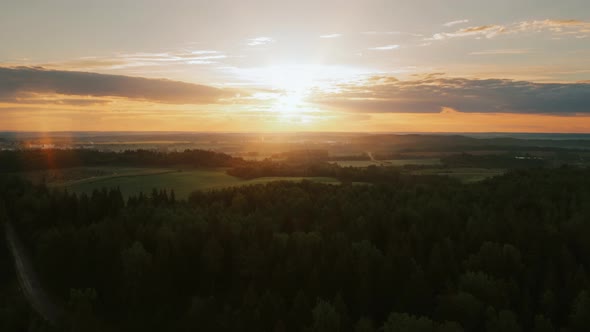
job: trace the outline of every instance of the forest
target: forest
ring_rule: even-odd
[[[17,172],[35,170],[55,169],[86,166],[128,166],[151,167],[176,166],[181,165],[195,167],[229,167],[242,160],[226,154],[205,150],[192,149],[179,152],[159,152],[145,149],[127,150],[121,152],[80,149],[25,149],[23,150],[0,150],[0,172]]]
[[[187,200],[177,200],[173,192],[155,190],[125,199],[117,188],[96,189],[91,195],[79,195],[10,177],[0,179],[0,221],[12,223],[31,254],[35,266],[49,292],[67,311],[54,331],[386,331],[447,332],[456,331],[516,332],[521,331],[590,331],[590,285],[586,271],[590,268],[590,170],[572,167],[554,169],[522,169],[476,183],[464,184],[446,177],[403,175],[372,177],[371,184],[327,185],[309,182],[280,182],[192,193]],[[17,309],[3,301],[0,305],[0,320],[18,328],[30,315],[25,308]],[[0,271],[11,271],[10,262],[4,248],[0,248]],[[381,168],[374,167],[364,172],[379,173]]]

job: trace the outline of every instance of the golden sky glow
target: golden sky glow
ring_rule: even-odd
[[[383,0],[351,1],[196,1],[113,1],[92,2],[59,0],[49,3],[27,0],[0,5],[0,130],[28,131],[129,130],[235,131],[240,132],[265,131],[506,132],[590,132],[590,3],[584,0],[519,2],[509,1],[389,1]]]

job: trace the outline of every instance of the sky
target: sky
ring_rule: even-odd
[[[253,0],[245,1],[213,0],[106,0],[98,1],[68,0],[1,0],[0,5],[0,131],[140,131],[259,132],[296,131],[391,132],[590,132],[590,1],[586,0],[447,0],[337,0]]]

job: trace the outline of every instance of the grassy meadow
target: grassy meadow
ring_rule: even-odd
[[[369,160],[358,160],[336,161],[331,162],[342,167],[367,167],[372,165],[379,166],[393,166],[416,165],[440,165],[441,163],[440,159],[436,158],[426,158],[422,159],[405,159],[383,160],[379,160],[375,161]]]
[[[239,186],[264,183],[275,181],[298,181],[307,180],[330,184],[340,184],[337,179],[325,177],[268,177],[246,180],[228,175],[225,169],[220,168],[212,169],[182,169],[148,168],[102,167],[88,167],[56,170],[40,172],[29,172],[24,175],[30,179],[38,181],[45,178],[49,186],[57,188],[65,188],[71,192],[82,193],[90,193],[95,189],[106,187],[119,187],[125,196],[134,195],[140,192],[149,193],[153,188],[170,190],[174,189],[177,198],[186,198],[192,192],[196,190],[208,190],[234,186]]]
[[[471,183],[481,181],[491,177],[502,175],[506,172],[504,169],[486,168],[433,168],[431,169],[424,169],[420,170],[412,171],[412,174],[421,175],[433,175],[448,176],[456,178],[465,183]]]
[[[192,192],[196,190],[212,190],[227,187],[266,183],[274,181],[298,181],[307,180],[329,184],[340,184],[338,179],[327,177],[265,177],[247,180],[228,175],[225,168],[200,169],[188,168],[179,169],[173,168],[106,167],[78,167],[63,169],[25,172],[20,174],[35,182],[45,181],[50,187],[67,189],[71,192],[91,194],[93,190],[103,188],[119,187],[124,196],[136,195],[140,192],[150,193],[154,188],[158,189],[174,190],[177,198],[186,198]],[[505,170],[497,169],[473,168],[426,168],[426,169],[410,171],[414,175],[438,175],[455,177],[466,183],[476,182],[491,177],[503,174]],[[435,166],[440,164],[440,159],[406,159],[404,160],[390,160],[380,165],[431,165]],[[338,161],[339,165],[345,167],[365,167],[378,164],[371,161]]]

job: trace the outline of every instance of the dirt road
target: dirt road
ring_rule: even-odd
[[[47,294],[41,286],[38,278],[33,268],[30,260],[25,250],[13,228],[9,223],[6,223],[6,238],[9,250],[14,260],[19,283],[23,293],[33,309],[42,317],[49,322],[55,324],[62,313],[61,309],[50,300]]]

